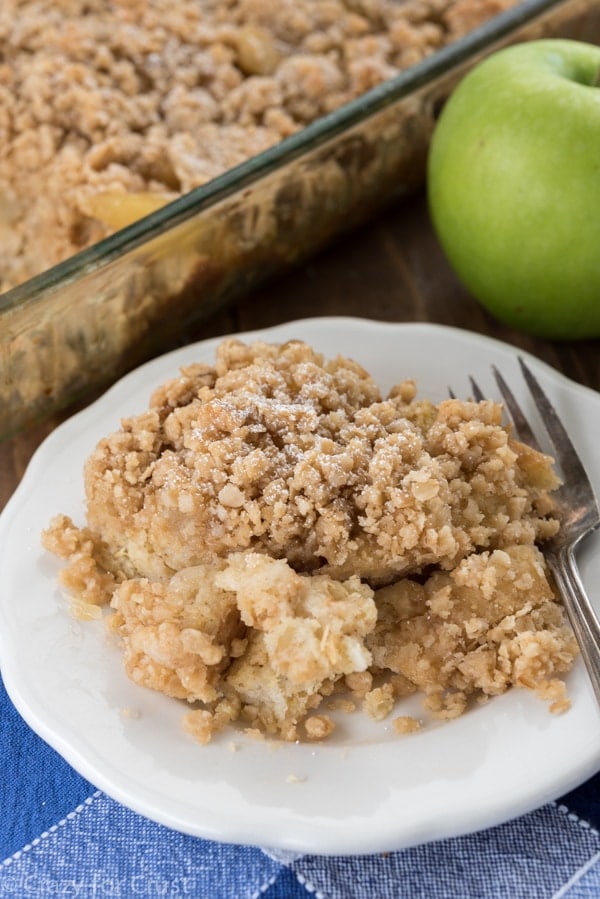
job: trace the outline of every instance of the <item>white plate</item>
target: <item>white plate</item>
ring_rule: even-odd
[[[218,340],[210,340],[158,358],[127,376],[98,401],[57,429],[38,450],[21,484],[0,519],[0,659],[8,692],[26,721],[85,777],[124,805],[171,828],[210,839],[322,854],[365,853],[393,850],[494,825],[559,796],[600,769],[600,715],[580,662],[567,679],[573,708],[561,717],[549,714],[546,705],[522,690],[514,690],[450,723],[428,727],[409,737],[394,737],[386,725],[369,721],[360,713],[345,716],[330,742],[318,745],[261,743],[231,731],[202,748],[181,730],[182,705],[131,684],[123,673],[120,654],[100,622],[82,623],[73,620],[55,582],[59,563],[40,549],[40,533],[53,515],[61,511],[84,523],[82,465],[99,438],[118,428],[119,418],[145,409],[151,389],[177,373],[179,365],[198,360],[212,361]],[[493,362],[503,371],[528,409],[513,347],[455,329],[419,324],[385,324],[351,318],[303,320],[249,335],[275,341],[301,337],[328,355],[344,353],[364,364],[385,388],[405,377],[417,377],[420,395],[439,400],[447,396],[447,385],[468,394],[467,373],[472,373],[495,396],[489,368]],[[527,357],[569,428],[595,484],[600,488],[600,395],[576,385],[537,360]],[[581,557],[583,578],[593,599],[600,602],[600,536],[589,540]]]

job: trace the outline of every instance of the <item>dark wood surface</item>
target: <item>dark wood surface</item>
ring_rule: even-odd
[[[533,353],[571,378],[594,389],[600,389],[600,340],[569,342],[552,342],[532,337],[504,327],[485,312],[460,285],[448,266],[431,227],[424,195],[418,195],[402,202],[358,231],[346,236],[297,270],[259,288],[233,306],[182,334],[182,343],[239,331],[265,327],[295,319],[315,316],[348,315],[397,322],[422,321],[454,326],[493,336]],[[48,433],[75,410],[70,410],[0,445],[0,509],[4,506],[20,480],[35,449]]]

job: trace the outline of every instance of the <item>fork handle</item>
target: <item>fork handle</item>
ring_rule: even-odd
[[[587,595],[580,576],[574,553],[574,545],[559,548],[555,553],[549,553],[547,559],[555,578],[562,598],[597,700],[600,705],[600,621]]]

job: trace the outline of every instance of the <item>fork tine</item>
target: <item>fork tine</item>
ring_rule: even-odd
[[[573,444],[554,407],[542,389],[539,383],[523,359],[519,356],[519,363],[524,377],[533,399],[541,415],[542,420],[561,466],[567,483],[574,483],[578,481],[587,485],[591,494],[593,491],[588,476]]]
[[[473,395],[473,400],[476,402],[481,402],[485,400],[485,396],[472,376],[470,376],[469,379]],[[448,387],[448,394],[451,399],[455,399],[457,398],[455,393],[451,387]]]
[[[469,379],[470,381],[471,387],[473,394],[473,401],[478,402],[484,401],[485,397],[483,393],[471,375]],[[455,399],[457,398],[455,393],[451,387],[448,387],[448,394],[451,399]]]
[[[542,451],[538,441],[513,393],[500,372],[493,364],[492,371],[509,416],[514,426],[516,432],[519,438],[534,449],[540,452]]]
[[[477,382],[476,382],[472,376],[470,376],[469,379],[471,387],[473,393],[473,397],[476,402],[481,402],[485,400],[485,397]]]

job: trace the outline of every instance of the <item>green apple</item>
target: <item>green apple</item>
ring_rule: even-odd
[[[472,295],[500,320],[520,330],[550,338],[567,339],[600,336],[600,47],[572,40],[550,39],[527,42],[499,50],[473,68],[458,85],[445,106],[433,134],[428,163],[428,196],[433,223],[449,262]]]

